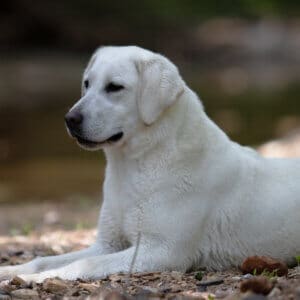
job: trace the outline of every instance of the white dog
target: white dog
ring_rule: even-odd
[[[92,150],[104,149],[107,160],[106,176],[104,186],[104,199],[99,222],[99,233],[95,244],[84,250],[63,255],[38,258],[26,264],[0,268],[0,275],[2,279],[18,275],[27,280],[41,281],[49,277],[57,276],[63,279],[87,278],[91,279],[100,278],[112,273],[133,271],[138,272],[175,270],[184,271],[197,267],[205,267],[216,270],[237,266],[249,255],[268,255],[288,261],[300,252],[300,160],[264,159],[252,150],[232,142],[207,116],[198,97],[187,86],[180,76],[176,67],[165,57],[137,47],[125,47],[104,47],[96,51],[83,75],[83,96],[66,115],[66,121],[69,132],[83,147]],[[136,262],[132,266],[133,256]]]

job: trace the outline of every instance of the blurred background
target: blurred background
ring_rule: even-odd
[[[284,138],[284,150],[279,152],[278,156],[297,156],[300,152],[299,142],[300,112],[300,1],[286,0],[233,0],[229,1],[167,0],[113,1],[91,0],[39,0],[11,0],[0,3],[0,210],[0,234],[25,234],[48,225],[72,229],[86,228],[95,225],[101,198],[101,189],[105,162],[102,153],[83,152],[67,135],[64,124],[64,114],[80,97],[81,76],[91,54],[99,45],[138,45],[162,53],[175,62],[187,83],[199,94],[210,117],[236,141],[256,147],[268,141]],[[273,142],[264,148],[267,154],[270,145],[281,147],[281,142]]]

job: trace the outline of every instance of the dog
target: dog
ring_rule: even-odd
[[[300,250],[300,159],[265,159],[253,150],[233,142],[228,137],[206,114],[199,98],[184,82],[174,64],[164,56],[135,46],[122,47],[103,47],[98,49],[92,57],[83,75],[82,88],[82,97],[66,115],[65,120],[69,134],[84,148],[90,150],[104,149],[107,161],[97,240],[87,249],[62,255],[37,258],[25,264],[0,268],[0,278],[7,279],[17,275],[27,281],[40,282],[47,278],[58,277],[68,280],[81,279],[99,279],[116,272],[144,272],[178,270],[183,272],[200,267],[205,267],[210,270],[220,270],[238,266],[249,255],[268,255],[289,262]]]

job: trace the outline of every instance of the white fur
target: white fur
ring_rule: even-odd
[[[199,99],[184,83],[174,65],[164,57],[137,47],[103,47],[96,52],[84,75],[84,79],[89,78],[91,87],[83,91],[83,98],[71,109],[82,109],[85,119],[83,136],[94,141],[102,141],[122,129],[125,136],[117,143],[100,145],[94,149],[103,148],[107,159],[107,164],[103,195],[104,199],[100,215],[98,241],[88,249],[59,256],[39,258],[23,265],[0,268],[0,277],[9,278],[17,274],[28,280],[41,281],[48,277],[58,276],[64,279],[87,278],[100,278],[112,273],[129,271],[136,247],[137,238],[140,232],[141,237],[133,272],[176,270],[184,271],[199,267],[217,270],[239,265],[249,255],[268,255],[288,261],[300,252],[300,161],[289,159],[263,159],[255,151],[232,142],[206,115]],[[124,85],[125,89],[116,93],[106,94],[103,88],[112,79]]]

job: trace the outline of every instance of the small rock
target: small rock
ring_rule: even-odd
[[[241,269],[244,274],[248,273],[252,273],[252,275],[255,269],[256,271],[257,276],[258,275],[265,271],[271,272],[276,271],[276,275],[280,276],[284,276],[288,274],[288,269],[287,265],[283,262],[279,260],[270,257],[264,256],[251,256],[246,259],[241,265]]]
[[[78,287],[88,291],[88,292],[92,293],[98,289],[98,287],[96,285],[87,283],[79,283]]]
[[[125,277],[119,274],[113,274],[109,276],[109,279],[113,282],[121,282],[121,280]]]
[[[226,296],[226,300],[268,300],[266,299],[268,298],[263,295],[259,294],[255,294],[251,292],[248,292],[244,294],[236,293],[235,293],[227,297]]]
[[[241,294],[236,292],[234,293],[233,293],[227,296],[226,299],[227,300],[241,300],[242,298]]]
[[[50,225],[52,225],[58,223],[60,219],[59,213],[57,211],[53,210],[49,211],[44,215],[44,220],[43,220],[45,224]]]
[[[127,298],[126,296],[120,293],[115,291],[107,292],[106,291],[101,293],[100,294],[98,299],[109,300],[126,300]]]
[[[253,275],[249,273],[245,274],[242,276],[242,279],[248,279],[253,278]]]
[[[43,288],[48,292],[60,294],[64,294],[69,288],[67,284],[60,279],[55,278],[51,279],[46,279],[43,283]]]
[[[152,287],[148,286],[143,286],[143,289],[142,287],[141,292],[145,294],[150,293],[156,294],[160,291],[158,290],[160,289]]]
[[[172,278],[178,281],[181,281],[182,280],[182,276],[183,274],[179,272],[175,271],[172,271],[170,275],[171,275]]]
[[[182,291],[182,289],[179,285],[175,284],[172,284],[171,288],[171,292],[173,293],[177,293]]]
[[[274,287],[276,288],[273,288],[271,292],[269,293],[268,298],[273,299],[273,298],[276,299],[281,295],[281,291],[278,287]]]
[[[10,282],[11,285],[14,285],[19,287],[20,286],[26,287],[27,285],[27,283],[21,278],[17,276],[15,276]]]
[[[23,263],[25,261],[19,256],[12,256],[10,259],[10,263],[11,265],[15,265]]]
[[[298,273],[300,273],[300,265],[299,265],[295,267],[294,268],[293,270]]]
[[[260,294],[267,295],[272,290],[273,286],[273,284],[265,277],[261,276],[259,277],[254,277],[245,281],[242,282],[240,286],[240,288],[241,292],[246,293],[244,292],[250,291],[256,294]]]
[[[214,294],[206,292],[199,292],[190,290],[182,293],[182,295],[178,295],[178,297],[174,298],[170,298],[173,299],[189,300],[196,299],[201,300],[210,299],[214,299]]]
[[[0,257],[0,262],[1,264],[9,261],[9,256],[7,255],[3,255],[1,256]]]
[[[11,298],[12,297],[8,294],[10,293],[8,293],[4,290],[1,290],[0,288],[0,300],[10,300]]]
[[[297,299],[299,298],[300,300],[300,287],[298,287],[295,289],[295,293],[298,298]]]
[[[168,284],[164,284],[164,285],[160,287],[159,292],[160,293],[161,293],[165,294],[170,292],[171,290],[171,286]]]
[[[156,273],[148,273],[148,274],[143,276],[144,278],[150,281],[154,281],[154,280],[162,278],[161,277],[161,275]]]
[[[199,286],[197,290],[199,292],[206,292],[207,290],[207,286]]]
[[[6,281],[1,281],[0,284],[0,291],[8,292],[8,294],[11,290],[15,289],[10,285],[9,280],[4,280]]]
[[[230,292],[226,290],[219,289],[215,291],[215,298],[220,299],[224,298],[228,296]]]
[[[30,289],[19,289],[11,292],[11,296],[15,299],[38,299],[39,297],[38,292],[34,290]]]
[[[243,277],[239,276],[233,276],[231,279],[234,281],[238,281],[242,280]]]
[[[22,250],[18,250],[14,251],[9,251],[9,255],[14,256],[20,256],[24,254],[24,251]]]
[[[267,298],[263,295],[259,294],[255,294],[250,292],[251,293],[247,293],[237,300],[266,300]]]

